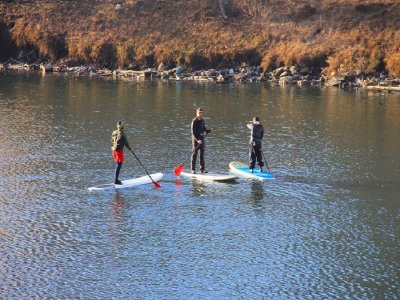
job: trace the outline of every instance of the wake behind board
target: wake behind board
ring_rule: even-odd
[[[233,181],[238,178],[237,177],[237,176],[232,175],[220,174],[207,173],[203,174],[199,173],[200,174],[194,174],[186,172],[181,172],[181,175],[186,177],[193,178],[198,180],[207,181],[216,181],[220,182]]]
[[[250,178],[255,178],[260,180],[269,179],[274,179],[273,175],[265,171],[261,172],[258,168],[255,168],[253,174],[249,168],[249,166],[243,163],[239,162],[231,162],[229,165],[230,170],[235,173]]]
[[[153,183],[152,182],[148,175],[146,175],[141,177],[125,180],[123,180],[121,185],[116,185],[112,183],[110,184],[104,184],[97,186],[89,187],[88,190],[90,191],[94,191],[116,189],[121,189],[133,187],[145,184]],[[162,179],[163,175],[163,173],[157,173],[153,174],[149,174],[155,182],[156,182]]]

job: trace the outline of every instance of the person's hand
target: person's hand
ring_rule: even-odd
[[[211,129],[210,127],[209,132],[212,133],[213,131],[212,127]]]
[[[198,140],[197,142],[198,144],[202,144],[202,140]]]

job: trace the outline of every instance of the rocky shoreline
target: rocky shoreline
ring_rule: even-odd
[[[281,67],[269,72],[263,70],[258,66],[249,66],[245,64],[231,68],[199,70],[183,70],[180,66],[173,68],[166,67],[162,64],[157,68],[142,68],[137,66],[132,68],[111,70],[85,66],[80,66],[68,67],[64,65],[40,64],[26,64],[10,58],[7,62],[0,64],[0,72],[39,72],[43,75],[49,72],[55,72],[69,74],[73,76],[92,76],[107,77],[124,80],[143,80],[147,79],[174,80],[209,82],[220,84],[236,82],[252,83],[265,82],[286,86],[286,85],[309,86],[331,86],[343,88],[348,87],[364,88],[370,90],[386,90],[389,92],[396,91],[400,92],[400,79],[392,77],[383,73],[372,76],[366,76],[362,74],[352,75],[346,73],[340,74],[330,74],[329,79],[322,73],[316,74],[309,71],[306,68],[300,69],[293,66],[289,67]]]

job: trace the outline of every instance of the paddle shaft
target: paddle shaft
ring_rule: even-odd
[[[177,165],[174,170],[174,172],[176,176],[180,176],[181,173],[183,169],[184,163],[183,161],[182,163]],[[193,151],[192,150],[190,157],[189,155],[189,159],[193,154],[201,145],[200,143],[199,145],[197,145]]]
[[[145,171],[153,183],[156,187],[161,187],[159,183],[155,182],[148,172],[139,159],[133,150],[131,150],[132,153],[136,159]]]
[[[201,144],[198,144],[191,153],[187,159],[191,158],[191,157],[195,151],[199,149],[201,146]],[[184,164],[183,162],[182,164]]]
[[[267,160],[266,160],[263,152],[261,148],[260,150],[261,152],[263,157],[266,164],[267,169],[270,174],[271,174],[271,173]]]

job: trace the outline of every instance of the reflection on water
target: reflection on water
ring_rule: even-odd
[[[193,179],[192,179],[190,183],[191,183],[192,189],[192,193],[194,197],[200,197],[204,196],[206,192],[205,188],[205,184],[204,182]]]
[[[63,299],[93,298],[112,299],[140,298],[285,299],[396,299],[399,288],[398,275],[399,231],[400,162],[398,152],[400,148],[400,99],[398,94],[370,94],[345,90],[320,88],[274,87],[263,85],[230,84],[226,85],[152,81],[127,83],[94,79],[12,74],[0,78],[0,235],[1,245],[0,266],[1,298],[14,299],[48,298]],[[206,123],[215,130],[207,138],[206,164],[211,172],[228,173],[229,161],[248,161],[248,131],[245,124],[254,114],[259,116],[265,128],[264,154],[276,179],[263,182],[239,178],[236,183],[215,183],[175,178],[172,170],[191,150],[190,124],[197,106],[206,107]],[[149,185],[117,191],[90,194],[86,187],[113,180],[114,163],[110,153],[110,135],[118,119],[124,119],[127,133],[135,151],[149,172],[165,172],[161,190]],[[127,157],[122,174],[123,179],[145,175],[142,167],[134,160]]]
[[[262,204],[262,201],[266,192],[264,189],[264,182],[257,180],[252,180],[250,183],[250,188],[251,192],[250,196],[250,200],[253,201],[254,205],[258,206],[258,205]]]

